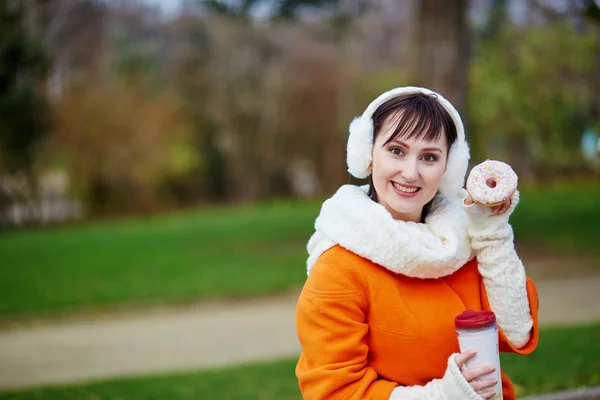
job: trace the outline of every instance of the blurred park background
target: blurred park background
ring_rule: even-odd
[[[600,1],[589,0],[1,0],[0,5],[0,331],[99,313],[141,312],[153,306],[253,299],[298,290],[305,278],[306,245],[322,201],[344,183],[359,183],[346,173],[345,150],[349,124],[380,92],[402,85],[426,86],[443,94],[461,110],[471,148],[471,166],[489,158],[506,161],[518,172],[522,200],[511,220],[519,250],[531,275],[552,282],[577,278],[589,282],[600,274]],[[6,398],[124,398],[299,399],[291,358],[273,363],[158,377],[6,394]],[[538,351],[533,356],[502,360],[523,395],[600,384],[600,323],[583,325],[548,328]],[[0,359],[0,372],[12,367]],[[596,301],[597,290],[589,292],[590,302]]]

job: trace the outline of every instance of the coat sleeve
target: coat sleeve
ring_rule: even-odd
[[[368,347],[366,337],[368,330],[365,313],[367,301],[363,292],[352,276],[345,268],[318,260],[313,268],[298,300],[296,318],[298,337],[302,347],[302,352],[296,368],[300,389],[304,399],[388,399],[397,383],[378,378],[377,372],[367,365]]]

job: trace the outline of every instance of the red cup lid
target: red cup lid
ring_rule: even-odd
[[[455,326],[458,328],[476,328],[485,326],[496,322],[495,314],[491,311],[481,311],[467,310],[455,317]]]

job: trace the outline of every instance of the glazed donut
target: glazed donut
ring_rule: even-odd
[[[491,160],[487,160],[472,169],[467,180],[466,189],[474,202],[483,205],[493,207],[501,204],[511,197],[518,185],[518,177],[511,167],[507,164],[499,161]]]

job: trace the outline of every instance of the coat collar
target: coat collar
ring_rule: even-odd
[[[344,185],[329,199],[324,202],[315,224],[316,231],[308,242],[307,249],[309,253],[307,264],[308,274],[320,255],[328,249],[336,245],[340,245],[358,255],[384,267],[392,272],[415,278],[438,278],[452,274],[472,258],[469,238],[467,232],[467,218],[459,198],[436,195],[424,223],[395,221],[384,207],[370,199],[367,194],[368,186]]]

